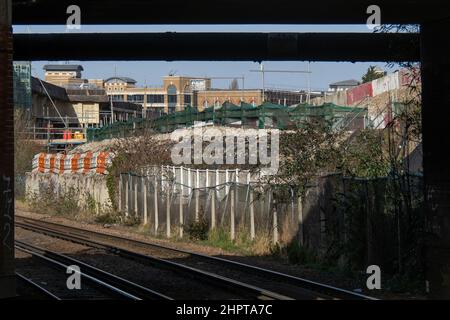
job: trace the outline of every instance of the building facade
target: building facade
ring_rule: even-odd
[[[136,80],[126,77],[112,77],[105,80],[104,85],[106,93],[114,101],[127,101],[141,104],[144,108],[144,112],[170,113],[182,110],[188,105],[193,105],[193,95],[200,90],[209,90],[211,86],[211,79],[180,76],[167,76],[163,78],[163,83],[161,87],[136,87]]]
[[[208,107],[222,105],[225,101],[238,105],[242,102],[248,104],[259,105],[266,101],[276,104],[285,105],[292,105],[307,102],[308,93],[304,91],[290,91],[266,89],[221,89],[213,88],[211,84],[211,78],[186,76],[170,75],[162,77],[162,86],[137,86],[137,81],[129,77],[119,76],[110,77],[104,80],[94,79],[82,79],[81,74],[84,68],[80,65],[46,65],[44,68],[46,81],[69,89],[87,88],[104,90],[108,100],[114,102],[127,102],[142,105],[142,117],[151,117],[183,110],[187,106],[191,106],[201,111]]]

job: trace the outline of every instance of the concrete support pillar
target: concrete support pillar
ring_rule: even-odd
[[[16,295],[15,282],[14,251],[14,138],[13,115],[13,83],[12,64],[13,56],[12,39],[11,16],[11,0],[0,0],[0,126],[2,129],[2,136],[0,140],[0,150],[2,150],[2,155],[0,158],[0,177],[1,181],[0,202],[0,298],[11,297]]]
[[[423,156],[426,208],[426,216],[428,231],[432,232],[434,236],[428,239],[425,253],[426,259],[426,278],[431,296],[438,298],[450,298],[450,179],[450,143],[448,127],[448,120],[450,116],[450,96],[447,91],[450,86],[450,43],[441,36],[450,33],[450,18],[434,22],[426,22],[421,27],[421,66],[422,88],[422,110]]]

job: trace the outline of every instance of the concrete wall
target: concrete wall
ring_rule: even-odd
[[[99,210],[109,206],[111,202],[109,196],[106,183],[106,176],[95,174],[75,174],[71,173],[67,174],[41,173],[26,173],[26,195],[29,200],[33,196],[38,198],[46,195],[50,191],[57,197],[73,197],[78,200],[79,206],[84,206],[89,195],[94,199],[97,205],[97,209]]]
[[[313,105],[319,106],[325,103],[332,103],[341,106],[346,106],[347,104],[347,95],[346,91],[339,91],[331,93],[329,92],[325,93],[325,96],[321,97],[317,97],[310,100]]]

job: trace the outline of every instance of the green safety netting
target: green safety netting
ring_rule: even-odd
[[[367,108],[357,108],[335,105],[331,103],[327,103],[320,106],[314,106],[306,104],[287,106],[265,102],[259,106],[243,103],[236,105],[226,101],[221,105],[207,107],[202,112],[191,106],[187,106],[184,110],[162,116],[155,119],[132,119],[127,122],[119,122],[100,128],[89,128],[87,136],[89,141],[100,140],[115,137],[124,137],[142,128],[149,127],[159,132],[170,132],[178,128],[191,127],[197,122],[210,123],[221,125],[229,125],[247,128],[268,128],[287,129],[301,126],[302,122],[317,118],[331,122],[335,128],[358,127],[364,127],[367,114]]]

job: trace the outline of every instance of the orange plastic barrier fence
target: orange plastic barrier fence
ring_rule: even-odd
[[[85,174],[89,173],[106,174],[108,173],[108,168],[111,164],[114,156],[111,152],[95,152],[97,153],[88,152],[86,153],[80,153],[67,155],[65,154],[54,154],[40,153],[34,156],[32,163],[32,170],[33,172],[65,174],[66,173],[81,173]]]

